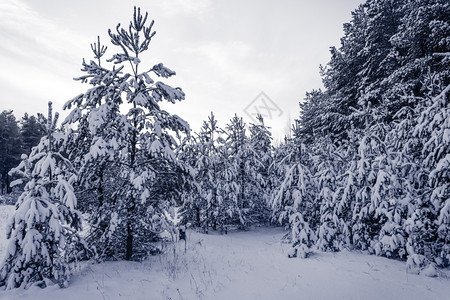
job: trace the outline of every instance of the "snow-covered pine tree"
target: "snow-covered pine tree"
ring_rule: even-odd
[[[441,56],[434,56],[433,53],[444,53],[450,51],[450,43],[448,39],[450,32],[450,24],[448,20],[450,13],[450,3],[445,0],[416,0],[414,1],[403,1],[401,22],[396,33],[390,38],[391,46],[389,60],[397,66],[380,84],[384,87],[385,103],[388,121],[397,111],[406,106],[414,108],[419,104],[421,98],[426,96],[426,90],[422,87],[428,73],[432,73],[443,82],[450,80],[450,75],[448,71],[448,62]],[[398,97],[406,92],[416,97]]]
[[[165,208],[174,204],[174,197],[168,197],[166,192],[176,190],[173,186],[177,172],[186,170],[184,165],[177,159],[174,150],[177,144],[174,137],[179,132],[189,133],[189,125],[177,115],[171,114],[161,108],[159,102],[166,101],[172,103],[183,100],[185,95],[181,88],[173,88],[160,81],[156,81],[150,76],[168,78],[176,73],[160,63],[150,68],[143,66],[141,60],[155,34],[152,30],[154,22],[148,22],[148,14],[142,15],[139,8],[135,8],[133,18],[128,28],[124,30],[119,23],[115,31],[109,30],[110,41],[119,51],[106,61],[113,65],[106,64],[102,59],[107,49],[98,42],[91,46],[97,61],[83,62],[83,70],[87,74],[77,79],[84,83],[88,82],[94,87],[64,104],[66,109],[73,108],[65,123],[88,127],[90,137],[85,138],[80,135],[81,142],[86,143],[89,150],[75,158],[79,160],[82,166],[97,165],[96,169],[102,168],[106,161],[109,172],[115,175],[110,177],[112,190],[102,206],[96,210],[95,214],[110,216],[105,225],[90,227],[94,231],[99,230],[100,239],[96,240],[94,244],[99,252],[108,248],[112,253],[99,253],[107,256],[122,255],[128,260],[140,258],[152,251],[151,241],[156,237],[154,221],[163,217]],[[103,221],[100,217],[94,220]]]
[[[386,142],[378,141],[381,147],[379,152],[372,162],[372,169],[376,177],[375,181],[371,189],[371,202],[369,211],[375,210],[374,218],[378,221],[381,227],[377,236],[374,240],[373,248],[376,254],[396,258],[405,258],[406,252],[406,243],[407,235],[404,229],[404,222],[407,217],[410,206],[409,203],[412,200],[408,181],[405,181],[402,177],[406,163],[402,153],[391,152],[390,148],[386,146]]]
[[[191,210],[195,210],[190,214],[194,216],[194,223],[206,232],[210,228],[217,229],[219,225],[218,215],[221,209],[220,205],[222,202],[218,189],[220,185],[221,177],[220,178],[223,158],[220,149],[223,145],[224,140],[219,136],[224,132],[217,124],[217,120],[212,112],[206,121],[204,121],[196,140],[195,149],[197,156],[194,161],[193,166],[195,169],[195,179],[198,185],[198,192],[192,204]]]
[[[352,231],[353,237],[353,244],[357,249],[368,250],[373,254],[373,245],[372,241],[376,238],[380,229],[380,225],[379,221],[375,216],[375,210],[372,204],[372,188],[375,183],[377,173],[372,168],[372,162],[379,153],[380,142],[377,136],[368,134],[363,136],[359,143],[358,150],[358,154],[355,158],[356,162],[356,185],[357,189],[353,211]]]
[[[433,80],[426,85],[429,89],[429,96],[424,99],[425,107],[420,114],[413,132],[413,138],[419,139],[419,144],[422,148],[419,159],[420,163],[420,168],[417,173],[416,185],[421,187],[415,211],[406,222],[409,235],[408,244],[408,253],[413,259],[417,255],[425,256],[427,260],[434,262],[441,266],[448,266],[450,262],[450,251],[449,247],[450,239],[450,186],[449,182],[450,174],[450,137],[450,108],[449,103],[450,85],[443,88],[441,82]],[[435,78],[431,74],[430,79]]]
[[[361,69],[357,75],[359,77],[356,85],[358,85],[358,104],[364,106],[369,103],[374,107],[379,105],[383,98],[381,96],[386,88],[380,83],[397,67],[395,59],[389,55],[391,48],[390,38],[397,32],[403,13],[402,6],[407,1],[403,0],[390,1],[392,0],[368,0],[364,5],[367,18],[364,34],[364,47],[361,51],[361,55],[364,59],[362,64]]]
[[[192,222],[206,231],[210,228],[216,230],[228,225],[248,226],[257,222],[266,222],[270,213],[267,204],[267,197],[265,193],[269,191],[268,168],[271,162],[271,133],[261,120],[259,125],[252,124],[250,140],[245,135],[245,127],[242,119],[235,116],[228,125],[227,131],[218,127],[214,114],[212,112],[207,120],[203,122],[203,126],[190,146],[186,148],[188,153],[184,153],[183,156],[195,170],[195,180],[199,189],[192,189],[191,200],[186,204],[185,211]],[[238,207],[238,197],[242,197],[244,205],[242,209]],[[245,188],[240,189],[242,181]],[[242,174],[245,178],[241,179]]]
[[[322,140],[330,133],[329,130],[330,125],[329,122],[333,114],[331,111],[329,95],[327,93],[320,90],[314,90],[310,92],[307,92],[303,101],[299,103],[300,109],[300,117],[298,121],[299,127],[298,125],[297,133],[301,141],[306,144],[313,144],[317,139]]]
[[[348,171],[353,172],[355,195],[352,213],[352,245],[358,249],[367,250],[371,253],[391,257],[404,258],[406,253],[406,243],[407,235],[404,229],[404,222],[410,209],[409,202],[412,196],[409,181],[402,179],[406,168],[410,166],[403,153],[395,148],[396,142],[393,138],[393,133],[401,134],[393,130],[379,118],[379,111],[373,109],[369,116],[367,108],[363,111],[355,111],[356,114],[362,114],[366,121],[365,130],[358,142],[358,154],[353,158]]]
[[[53,282],[58,284],[62,287],[67,287],[74,263],[79,257],[80,251],[85,250],[84,244],[77,231],[81,229],[81,214],[77,209],[77,201],[73,189],[72,184],[76,179],[72,165],[59,151],[68,137],[63,133],[55,131],[55,127],[57,120],[57,113],[53,121],[50,101],[47,131],[47,135],[43,137],[38,145],[34,147],[29,157],[23,154],[23,160],[11,173],[21,176],[27,182],[23,191],[16,204],[16,209],[7,228],[7,237],[10,241],[7,250],[6,257],[1,267],[0,274],[0,286],[4,286],[8,289],[17,288],[27,288],[34,284],[44,287]]]
[[[273,160],[273,156],[272,135],[269,128],[264,124],[264,120],[262,116],[258,114],[257,116],[258,124],[250,124],[250,136],[247,145],[247,153],[245,161],[245,168],[248,175],[249,182],[247,195],[250,202],[250,207],[248,215],[250,223],[266,223],[270,218],[270,209],[268,205],[270,197],[270,193],[273,187],[271,178],[270,177],[269,168]]]
[[[236,115],[230,120],[225,129],[226,137],[223,152],[225,158],[224,163],[226,164],[225,168],[229,182],[222,188],[222,192],[228,211],[229,219],[228,223],[238,224],[243,228],[248,227],[248,214],[251,201],[248,194],[250,182],[249,175],[246,168],[246,161],[250,152],[248,148],[248,139],[246,135],[246,129],[242,118]]]
[[[20,127],[20,132],[22,140],[22,149],[23,153],[29,155],[31,152],[32,147],[36,146],[39,142],[41,138],[45,135],[45,123],[40,121],[45,118],[40,114],[37,116],[29,116],[26,112],[20,121],[21,126]]]
[[[449,83],[449,21],[450,3],[444,0],[402,1],[368,0],[353,12],[351,22],[344,25],[344,36],[341,40],[341,47],[331,49],[332,59],[326,67],[321,69],[326,91],[314,91],[308,94],[301,108],[300,128],[297,134],[301,143],[314,150],[314,155],[321,154],[321,139],[327,139],[338,147],[343,163],[334,179],[335,190],[332,197],[330,191],[325,191],[332,182],[324,162],[315,161],[309,166],[312,174],[318,178],[323,192],[317,193],[322,200],[321,225],[332,232],[336,223],[343,224],[341,242],[350,246],[387,256],[404,257],[406,249],[410,257],[410,265],[434,262],[440,265],[448,265],[448,169],[448,91],[441,93]],[[285,179],[288,168],[278,167],[292,144],[288,143],[278,148],[275,153],[276,167],[271,168]],[[279,206],[274,206],[274,214],[283,214]],[[320,239],[327,245],[325,229]],[[336,219],[340,222],[330,222]]]
[[[289,257],[307,257],[313,249],[317,239],[316,232],[319,221],[319,208],[316,201],[317,189],[317,184],[309,167],[311,163],[310,153],[303,144],[296,144],[296,140],[294,139],[285,144],[288,149],[287,154],[279,163],[278,169],[282,168],[284,176],[280,185],[276,188],[271,200],[272,209],[276,214],[279,223],[289,222],[290,233],[285,238],[291,242],[293,247],[289,253]]]
[[[419,199],[426,184],[420,165],[420,140],[412,134],[417,121],[418,113],[424,108],[420,101],[417,107],[404,106],[392,115],[393,121],[389,124],[390,129],[385,136],[383,144],[385,150],[374,159],[372,167],[377,173],[377,178],[372,195],[372,203],[377,202],[376,215],[381,216],[381,227],[378,237],[375,241],[374,248],[376,255],[399,258],[405,258],[411,243],[411,221],[419,203]],[[405,98],[397,103],[416,103],[416,100],[407,100],[415,97],[410,94],[397,95],[398,98]],[[384,136],[379,132],[376,136]]]
[[[196,174],[195,163],[199,155],[200,155],[197,148],[196,139],[194,135],[188,135],[180,140],[179,145],[175,151],[177,159],[183,162],[187,172],[180,172],[174,178],[177,182],[173,185],[177,188],[173,192],[175,196],[180,197],[179,203],[180,207],[168,208],[172,211],[177,211],[180,215],[182,219],[181,225],[188,226],[200,227],[200,219],[198,202],[199,194],[199,185],[196,180]]]
[[[321,69],[322,77],[326,90],[320,95],[311,94],[311,99],[316,99],[322,102],[318,108],[311,104],[310,109],[314,110],[303,114],[310,115],[315,111],[318,113],[313,117],[318,118],[321,126],[317,129],[311,128],[319,131],[319,135],[325,133],[338,140],[347,138],[348,131],[353,127],[359,128],[365,125],[350,119],[351,109],[357,107],[358,97],[358,83],[362,82],[360,75],[365,62],[364,52],[367,24],[367,12],[365,4],[361,4],[356,10],[352,12],[352,20],[348,23],[344,24],[344,36],[341,40],[341,48],[331,47],[331,58],[327,66]],[[300,122],[304,124],[305,120]]]
[[[358,152],[358,142],[359,136],[354,132],[350,132],[348,135],[348,139],[343,140],[337,148],[332,152],[334,157],[333,164],[340,162],[337,166],[335,164],[336,175],[335,182],[336,188],[334,192],[333,197],[336,201],[332,217],[334,218],[334,225],[338,225],[336,229],[337,235],[334,242],[337,245],[339,245],[339,249],[343,248],[352,249],[353,247],[353,211],[357,204],[357,195],[359,190],[358,171],[358,162],[356,156]]]
[[[271,211],[271,215],[270,219],[272,222],[279,223],[282,225],[286,225],[285,222],[286,220],[282,218],[280,220],[280,215],[284,210],[284,201],[275,205],[274,206],[273,200],[278,193],[278,187],[280,187],[285,177],[287,170],[288,170],[287,166],[291,159],[292,144],[289,140],[285,139],[285,141],[279,145],[274,148],[272,164],[269,167],[269,181],[272,188],[269,192],[268,197],[267,203]]]
[[[340,184],[348,183],[346,177],[342,174],[343,168],[348,166],[345,163],[342,147],[337,147],[332,143],[330,139],[324,139],[322,142],[316,141],[314,145],[314,154],[315,176],[317,179],[318,188],[316,201],[320,204],[320,224],[317,234],[317,245],[319,250],[326,251],[338,251],[350,246],[351,235],[350,229],[349,205],[346,200],[349,195]]]

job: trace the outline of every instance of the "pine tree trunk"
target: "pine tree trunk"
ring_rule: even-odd
[[[133,249],[133,232],[132,227],[131,220],[128,220],[127,223],[127,230],[126,249],[126,260],[130,260],[132,259]]]
[[[196,219],[197,227],[201,227],[200,209],[197,205],[195,209],[196,211]]]
[[[127,227],[126,250],[126,260],[131,260],[133,253],[133,225],[134,223],[133,216],[136,204],[133,195],[130,198],[130,205],[127,209]],[[134,131],[131,140],[130,166],[134,173],[135,170],[135,165],[137,146],[137,135]],[[136,128],[138,123],[134,119],[134,127]],[[136,105],[133,106],[136,108]]]
[[[240,177],[241,181],[240,190],[239,208],[241,211],[244,207],[245,189],[245,167],[243,162],[241,162],[240,165]]]
[[[6,175],[6,179],[5,177],[6,183],[6,194],[10,194],[12,192],[12,188],[10,186],[10,177],[7,173]]]

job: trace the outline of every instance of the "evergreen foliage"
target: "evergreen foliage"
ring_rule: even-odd
[[[36,117],[25,114],[20,121],[17,121],[12,111],[6,111],[6,110],[0,113],[0,194],[9,193],[13,192],[10,184],[14,179],[9,175],[9,171],[18,165],[21,160],[21,155],[23,154],[30,155],[32,147],[38,145],[40,140],[46,133],[46,119],[40,114]]]
[[[0,193],[10,193],[11,189],[10,185],[11,179],[9,172],[13,167],[17,166],[20,161],[21,149],[21,144],[20,129],[12,111],[3,111],[0,115],[0,188]]]
[[[77,231],[81,229],[81,214],[77,209],[77,202],[72,185],[76,178],[72,164],[59,150],[66,141],[64,133],[56,132],[55,128],[57,117],[52,121],[51,103],[49,103],[49,115],[47,129],[47,136],[43,137],[38,146],[34,147],[30,156],[23,155],[22,160],[18,167],[10,172],[20,175],[26,183],[24,190],[16,204],[16,209],[7,228],[7,236],[9,243],[6,257],[0,269],[0,285],[10,289],[19,287],[26,288],[34,284],[44,287],[48,284],[53,282],[58,284],[62,287],[66,287],[75,263],[86,248]]]
[[[176,74],[161,63],[149,68],[142,65],[141,55],[148,50],[150,43],[155,34],[152,30],[154,22],[148,22],[148,14],[142,15],[139,9],[135,8],[133,18],[127,30],[118,25],[115,31],[109,30],[110,41],[118,50],[106,63],[102,60],[108,48],[99,42],[91,45],[96,61],[82,62],[84,75],[76,80],[93,85],[88,91],[67,102],[63,108],[72,110],[64,123],[77,125],[78,129],[71,142],[75,146],[70,149],[71,159],[77,162],[81,171],[79,180],[80,190],[89,189],[98,199],[84,206],[88,209],[92,209],[90,243],[96,250],[100,258],[124,257],[128,260],[141,258],[155,251],[151,245],[160,230],[160,220],[164,218],[164,211],[170,207],[178,204],[180,191],[175,186],[177,174],[186,171],[184,165],[177,160],[175,150],[177,143],[174,137],[179,134],[189,133],[189,125],[180,118],[160,108],[160,101],[174,102],[184,100],[184,92],[179,88],[174,88],[152,78],[168,78]],[[146,71],[140,72],[143,67]]]
[[[321,71],[325,89],[309,91],[300,106],[300,117],[292,128],[292,137],[273,148],[271,133],[260,115],[257,124],[246,125],[236,114],[222,130],[212,112],[197,134],[191,135],[187,122],[161,108],[161,102],[175,103],[185,99],[184,91],[156,80],[169,78],[176,73],[160,63],[150,68],[142,63],[154,34],[152,22],[136,8],[128,28],[117,27],[108,34],[116,51],[110,59],[104,60],[108,48],[98,41],[91,46],[95,59],[81,64],[84,75],[76,80],[90,84],[89,89],[66,103],[64,108],[71,110],[65,122],[71,126],[65,131],[57,131],[50,112],[44,132],[41,119],[25,115],[20,129],[11,111],[0,114],[0,164],[3,185],[10,183],[6,171],[18,162],[18,149],[32,152],[9,174],[18,174],[27,180],[8,231],[11,242],[0,273],[0,285],[10,288],[27,287],[35,283],[44,286],[50,280],[67,287],[72,265],[89,246],[97,259],[141,259],[160,250],[154,244],[164,231],[175,233],[177,225],[189,223],[207,233],[209,229],[226,231],[231,226],[243,229],[271,221],[290,229],[284,239],[293,245],[288,257],[306,257],[317,248],[322,251],[359,250],[396,259],[407,259],[408,270],[414,273],[450,265],[450,27],[450,2],[443,0],[368,0],[355,10],[349,23],[345,24],[341,46],[331,48],[331,60]],[[82,219],[76,205],[88,216],[89,226],[85,244],[78,234]],[[43,134],[38,146],[33,147]]]
[[[320,217],[313,219],[320,224],[308,227],[317,231],[316,247],[322,250],[335,251],[344,248],[364,250],[374,254],[403,259],[408,258],[409,271],[416,272],[432,267],[449,265],[448,233],[449,229],[449,131],[449,92],[450,48],[448,43],[450,7],[449,1],[398,1],[368,0],[353,12],[351,22],[343,26],[345,34],[341,41],[341,48],[331,48],[331,62],[321,70],[326,90],[309,92],[301,106],[301,114],[294,132],[299,137],[282,147],[288,149],[304,144],[311,150],[308,154],[291,161],[292,166],[308,160],[309,180],[317,179],[308,190],[316,191],[311,197],[312,206],[320,205]],[[286,171],[279,191],[286,191],[286,184],[295,179],[290,171]],[[296,218],[288,224],[294,231],[307,218]],[[311,241],[304,239],[299,241],[310,249]],[[276,194],[272,199],[278,204],[280,197]],[[309,208],[301,208],[302,215],[308,212]],[[292,243],[297,248],[298,239]],[[285,160],[277,163],[285,166]]]

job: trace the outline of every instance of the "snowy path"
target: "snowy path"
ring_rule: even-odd
[[[356,299],[450,299],[450,280],[442,278],[431,278],[405,273],[405,263],[356,253],[318,253],[307,259],[288,259],[286,255],[289,245],[279,243],[283,230],[279,228],[266,228],[245,232],[232,232],[227,235],[188,233],[188,252],[184,254],[184,242],[179,243],[174,257],[172,250],[165,255],[153,257],[143,263],[125,262],[111,262],[84,266],[72,279],[70,287],[66,289],[51,287],[42,290],[36,287],[26,290],[0,291],[0,299],[65,299],[185,299]],[[0,212],[0,229],[3,233],[7,214],[3,208]],[[3,258],[6,245],[4,234],[1,234],[0,254]]]

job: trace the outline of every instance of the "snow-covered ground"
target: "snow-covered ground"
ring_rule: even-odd
[[[439,299],[450,299],[450,281],[446,272],[436,279],[406,273],[405,263],[384,258],[351,252],[331,253],[317,253],[307,259],[287,258],[288,245],[279,243],[284,231],[279,228],[258,228],[248,232],[230,232],[227,236],[213,233],[209,235],[188,231],[187,253],[184,252],[184,242],[179,242],[174,253],[171,245],[166,245],[166,254],[153,257],[142,263],[122,261],[82,265],[72,279],[69,288],[61,289],[55,286],[42,289],[35,287],[25,290],[0,291],[0,299],[62,299],[66,300],[77,299],[252,299]],[[6,220],[13,210],[13,206],[0,206],[0,256],[4,257],[6,242],[4,231]]]

